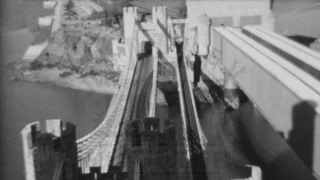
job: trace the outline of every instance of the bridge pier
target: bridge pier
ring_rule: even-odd
[[[130,55],[130,52],[132,48],[136,48],[135,50],[137,50],[137,51],[134,52],[138,52],[138,46],[139,48],[138,40],[136,46],[137,47],[131,47],[131,42],[133,41],[134,33],[137,32],[133,30],[136,28],[135,22],[138,15],[137,14],[137,8],[135,7],[124,7],[123,10],[124,29],[125,47],[126,56]]]
[[[229,73],[225,73],[223,88],[224,94],[224,99],[229,105],[235,109],[238,109],[239,107],[239,89],[237,84],[234,78]]]

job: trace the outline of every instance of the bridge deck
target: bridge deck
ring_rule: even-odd
[[[268,32],[260,28],[246,27],[243,30],[244,33],[255,40],[264,45],[263,49],[260,48],[260,51],[267,55],[272,60],[304,82],[311,88],[320,93],[320,58],[320,54],[316,53],[309,49],[291,41],[287,39],[281,38],[277,34]],[[259,46],[255,48],[259,48]]]
[[[320,110],[319,112],[320,96],[316,87],[320,84],[315,77],[309,74],[300,67],[290,62],[287,58],[280,55],[275,51],[259,43],[261,41],[255,41],[238,30],[227,28],[217,28],[213,30],[214,44],[214,53],[217,54],[215,61],[220,63],[233,75],[239,86],[273,126],[277,130],[282,132],[286,138],[292,138],[292,132],[297,131],[297,121],[297,117],[301,117],[301,113],[309,109],[313,115],[309,116],[305,115],[306,119],[304,120],[306,124],[312,123],[312,129],[307,130],[313,132],[312,137],[304,137],[313,140],[313,149],[307,151],[313,155],[313,169],[316,173],[320,173],[320,152],[319,154],[320,142],[319,134],[320,126]],[[292,47],[298,45],[290,45],[292,51],[296,51],[291,56],[301,56],[304,52],[303,51],[297,52],[299,49]],[[234,68],[236,62],[238,67],[246,69],[243,73],[237,74]],[[319,63],[314,61],[314,55],[309,54],[309,61],[303,63]],[[273,46],[285,46],[285,43],[276,42]],[[291,51],[285,52],[290,53]]]

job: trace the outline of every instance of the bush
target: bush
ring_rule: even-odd
[[[43,68],[45,66],[39,61],[35,60],[31,62],[30,65],[30,69],[33,70],[38,70]]]

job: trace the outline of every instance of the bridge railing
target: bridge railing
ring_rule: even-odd
[[[176,58],[173,58],[174,62],[173,62],[176,74],[179,94],[179,99],[180,107],[182,122],[181,127],[182,125],[182,132],[181,137],[179,133],[179,136],[177,140],[177,144],[178,174],[178,179],[192,180],[193,179],[192,175],[191,160],[191,150],[188,137],[188,132],[189,134],[187,122],[186,111],[184,104],[185,104],[185,101],[182,94],[183,88],[181,83],[181,76],[178,64],[177,55],[177,50],[174,44],[174,35],[173,31],[168,31],[171,32],[172,37],[171,42],[172,46],[171,46],[173,54],[175,54]],[[173,28],[169,26],[169,29]],[[179,131],[178,128],[177,131]]]
[[[175,66],[176,70],[178,85],[179,98],[180,108],[182,120],[182,137],[180,137],[179,135],[177,145],[178,143],[178,150],[177,148],[178,154],[176,155],[178,155],[177,159],[181,161],[178,161],[178,167],[181,167],[181,170],[179,168],[180,171],[182,170],[183,172],[178,172],[178,173],[181,177],[178,178],[189,180],[193,180],[192,175],[191,162],[191,150],[188,137],[188,133],[189,133],[188,129],[186,113],[186,109],[184,105],[185,101],[182,93],[183,89],[181,82],[181,76],[180,71],[178,66],[178,62],[177,61]]]
[[[190,80],[191,77],[189,76],[190,74],[187,69],[185,69],[186,73],[186,85],[187,89],[185,89],[186,91],[189,95],[188,98],[189,96],[188,102],[190,102],[190,106],[192,110],[192,117],[195,118],[191,120],[195,123],[195,125],[194,129],[195,129],[199,137],[200,143],[202,147],[202,149],[205,149],[206,138],[205,140],[200,124],[198,113],[195,102],[195,98],[193,88],[193,86]],[[185,34],[184,42],[185,40],[183,50],[184,50],[182,63],[183,67],[187,67],[187,65],[186,61],[190,61],[189,58],[189,57],[186,52],[189,51],[186,49],[190,46],[187,46],[188,42],[187,36]],[[188,28],[188,25],[186,24],[185,28]],[[185,32],[187,32],[186,29]]]
[[[110,142],[110,153],[103,153],[111,156],[115,142],[119,128],[125,106],[132,83],[133,74],[136,67],[136,63],[137,59],[134,49],[134,45],[137,34],[136,28],[134,28],[132,39],[130,46],[128,55],[126,57],[128,61],[119,81],[120,87],[119,91],[113,95],[112,102],[105,118],[102,122],[97,128],[87,135],[77,141],[78,155],[78,163],[82,170],[84,172],[88,171],[90,159],[93,158],[92,156],[102,142],[108,137],[112,139]],[[103,169],[105,169],[109,166],[110,156],[109,160],[105,161]]]

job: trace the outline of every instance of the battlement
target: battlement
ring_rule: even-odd
[[[165,6],[154,6],[156,7],[152,7],[152,12],[163,13],[167,13],[167,7]]]
[[[197,17],[197,19],[198,23],[206,25],[210,25],[211,23],[211,21],[210,17],[209,17],[205,14],[201,14],[201,15]]]
[[[166,17],[167,15],[167,7],[163,6],[155,6],[157,7],[153,7],[152,10],[153,21],[156,22],[155,20],[159,18],[160,20],[163,19],[163,21],[167,21]]]
[[[137,14],[137,7],[124,7],[123,10],[124,16],[127,15]]]
[[[39,121],[26,125],[21,132],[22,138],[26,177],[27,180],[38,180],[51,179],[54,177],[58,177],[62,176],[64,170],[66,174],[69,178],[76,177],[77,161],[75,127],[72,123],[64,123],[59,119],[55,119],[53,120],[48,120],[44,123],[40,123]]]

